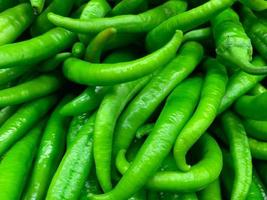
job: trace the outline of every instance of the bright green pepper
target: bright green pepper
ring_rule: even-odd
[[[34,127],[29,133],[14,145],[4,156],[1,161],[0,166],[0,199],[5,200],[17,199],[21,199],[21,195],[28,176],[30,172],[32,163],[39,144],[40,138],[42,134],[42,129],[43,125],[40,123]]]
[[[4,68],[20,66],[23,67],[23,65],[29,65],[37,63],[48,58],[72,45],[75,39],[75,35],[67,30],[60,28],[55,28],[37,37],[24,41],[0,46],[0,68]]]
[[[49,110],[56,102],[56,96],[47,96],[28,103],[21,106],[19,110],[6,121],[0,128],[0,156],[1,156],[17,141],[26,134],[27,131],[46,114]]]
[[[57,107],[53,112],[50,117],[44,130],[44,133],[40,143],[40,146],[37,153],[30,178],[23,198],[25,200],[38,199],[42,199],[44,198],[51,180],[59,164],[65,149],[66,131],[66,126],[69,118],[60,115],[59,111],[62,106],[71,96],[67,96],[61,101]]]
[[[1,13],[0,14],[0,46],[6,44],[14,42],[29,26],[32,22],[34,18],[32,10],[30,4],[26,3],[24,3],[16,6],[12,8],[8,9]]]

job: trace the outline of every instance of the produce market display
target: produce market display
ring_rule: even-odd
[[[199,200],[267,200],[267,91],[266,87],[267,65],[267,0],[41,0],[0,0],[0,200]]]

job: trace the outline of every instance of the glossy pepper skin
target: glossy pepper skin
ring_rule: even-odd
[[[29,26],[32,22],[34,18],[32,10],[30,4],[26,3],[23,3],[16,6],[6,10],[4,12],[0,13],[0,46],[6,44],[14,42]]]
[[[37,15],[41,13],[44,7],[45,1],[46,0],[30,0],[30,1],[34,14]]]
[[[258,11],[262,11],[267,9],[267,2],[264,0],[240,0],[242,4],[243,3],[246,6],[252,9],[253,10]]]
[[[226,189],[227,193],[230,193],[232,189],[233,180],[232,177],[234,177],[233,168],[233,163],[230,155],[227,151],[223,149],[223,169],[221,177],[222,181],[223,184]],[[265,200],[266,198],[266,192],[264,184],[263,184],[254,168],[253,170],[252,179],[252,181],[249,190],[246,196],[246,200],[255,200],[253,199]]]
[[[17,141],[26,134],[29,129],[43,117],[56,102],[56,96],[47,96],[28,103],[21,106],[19,110],[6,121],[0,128],[0,156],[1,156]]]
[[[80,19],[83,20],[89,20],[95,18],[100,18],[104,17],[110,12],[111,8],[109,4],[106,0],[92,0],[88,2],[83,9],[80,15]],[[79,40],[85,44],[88,44],[94,36],[94,34],[79,34]]]
[[[198,196],[200,200],[207,200],[211,199],[218,200],[222,200],[222,195],[220,183],[220,179],[219,178],[217,179],[211,183],[209,185],[199,192],[198,191]]]
[[[42,134],[42,127],[43,125],[39,123],[39,124],[35,126],[32,130],[30,130],[28,134],[15,144],[4,156],[1,161],[0,168],[0,198],[4,200],[16,199],[20,199],[28,176],[30,172],[32,163],[39,144],[40,138]]]
[[[174,0],[165,3],[159,6],[145,12],[137,15],[124,15],[107,18],[93,19],[87,21],[83,20],[69,18],[58,15],[51,13],[48,14],[48,19],[57,26],[62,27],[74,32],[79,33],[97,33],[111,27],[115,28],[119,32],[133,32],[138,33],[143,32],[147,32],[149,31],[170,17],[175,15],[181,12],[185,11],[187,5],[186,2]]]
[[[199,76],[188,80],[176,87],[169,97],[156,123],[155,127],[138,152],[130,167],[114,188],[108,193],[101,195],[95,195],[90,198],[93,200],[102,200],[107,199],[111,200],[120,199],[125,199],[129,198],[140,189],[144,186],[147,181],[159,168],[161,163],[171,150],[177,135],[192,113],[198,100],[200,91],[201,90],[202,80]]]
[[[110,89],[102,101],[97,112],[95,124],[94,137],[94,148],[93,146],[97,177],[102,188],[106,193],[112,189],[111,176],[112,147],[113,135],[116,123],[119,116],[128,102],[136,95],[151,78],[151,76],[147,76],[138,80],[117,85]]]
[[[263,160],[267,160],[267,142],[258,140],[252,138],[248,138],[249,145],[251,152],[252,157],[256,159]]]
[[[127,149],[131,143],[134,137],[137,130],[151,115],[155,110],[171,91],[189,75],[195,68],[201,60],[203,55],[203,47],[199,43],[193,42],[188,42],[183,45],[175,58],[147,84],[139,94],[135,97],[122,114],[116,126],[114,141],[114,157],[120,149]]]
[[[257,95],[253,96],[247,95],[245,95],[241,97],[235,102],[234,107],[236,112],[240,115],[244,117],[256,120],[267,120],[267,115],[265,112],[261,112],[266,109],[267,92],[264,92],[264,93]]]
[[[252,11],[245,7],[243,7],[241,11],[241,15],[243,19],[243,24],[245,29],[247,33],[250,38],[253,45],[264,59],[267,60],[267,36],[266,38],[267,30],[267,24],[262,23],[262,21],[254,15]]]
[[[69,79],[73,81],[81,84],[96,85],[113,85],[119,83],[130,81],[140,78],[149,74],[153,72],[157,69],[162,67],[168,63],[174,56],[181,43],[182,39],[182,31],[177,31],[171,40],[162,48],[157,51],[150,54],[142,58],[133,61],[125,62],[110,64],[97,64],[89,63],[85,61],[74,58],[69,58],[64,62],[63,71],[65,76]]]
[[[233,159],[233,164],[235,175],[235,177],[231,194],[231,199],[235,200],[246,199],[250,186],[252,179],[252,161],[249,142],[244,128],[240,119],[231,112],[227,111],[221,115],[221,122],[223,127],[224,133],[226,136],[228,143],[230,147],[230,153]]]
[[[186,155],[189,150],[192,146],[200,137],[210,126],[216,117],[222,99],[224,95],[228,78],[226,70],[224,66],[219,63],[214,59],[208,58],[203,65],[206,72],[206,76],[204,80],[203,87],[201,92],[200,101],[194,113],[183,129],[181,131],[176,140],[174,148],[174,153],[176,160],[177,165],[179,170],[186,171],[190,170],[190,166],[186,162]]]
[[[60,115],[59,111],[62,106],[71,96],[66,96],[58,105],[53,112],[47,122],[40,144],[35,160],[31,174],[31,176],[27,184],[23,199],[25,200],[36,199],[42,199],[44,198],[51,180],[58,166],[63,155],[65,149],[66,133],[66,126],[69,118]]]
[[[63,0],[65,1],[59,0],[53,0],[48,6],[37,18],[34,22],[31,28],[31,35],[33,36],[37,36],[42,34],[48,31],[54,27],[54,25],[48,20],[47,15],[49,12],[53,12],[64,16],[67,15],[68,15],[72,8],[75,1],[76,0]]]
[[[265,78],[265,75],[252,75],[242,71],[237,71],[230,77],[227,86],[225,94],[221,102],[221,104],[219,108],[218,113],[219,114],[226,110],[228,108],[240,97],[245,94],[249,91],[259,82]],[[259,57],[255,57],[252,63],[256,65],[264,65],[266,64],[263,59]]]
[[[19,66],[28,65],[32,64],[37,63],[48,58],[72,45],[75,39],[75,35],[67,30],[60,28],[55,28],[40,36],[24,41],[0,46],[0,68],[5,68]]]
[[[117,31],[115,28],[107,28],[96,35],[96,36],[89,44],[86,49],[84,60],[87,61],[94,63],[100,63],[102,52],[109,41],[116,35]]]
[[[212,27],[216,45],[216,51],[218,59],[223,63],[229,66],[237,67],[243,70],[248,73],[253,74],[267,74],[267,66],[255,66],[249,62],[252,60],[252,46],[250,38],[247,35],[241,23],[240,23],[238,15],[233,10],[229,8],[222,12],[218,15],[212,20]]]
[[[15,80],[27,72],[33,67],[31,66],[25,66],[23,67],[15,67],[3,69],[0,69],[0,85],[6,84],[10,82],[10,81],[14,81]]]
[[[93,136],[95,117],[94,113],[90,118],[85,124],[79,132],[72,145],[68,149],[60,163],[59,167],[58,167],[49,187],[46,197],[47,200],[75,199],[79,199],[80,192],[83,187],[86,180],[89,174],[91,167],[93,163]]]
[[[146,39],[146,46],[149,51],[153,51],[160,48],[167,43],[167,41],[171,38],[173,34],[176,30],[187,31],[192,29],[208,21],[221,12],[232,5],[234,2],[234,0],[211,0],[197,7],[182,13],[176,15],[170,18],[159,25],[149,32]]]
[[[63,82],[62,77],[59,76],[54,74],[49,74],[45,75],[45,74],[37,77],[31,80],[17,85],[3,90],[0,90],[0,97],[1,95],[0,103],[0,107],[4,106],[15,105],[27,102],[51,94],[57,90],[61,87]]]
[[[64,115],[71,115],[71,116],[75,115],[79,115],[85,112],[89,112],[96,108],[100,103],[104,96],[107,92],[109,89],[109,87],[102,87],[98,86],[96,87],[89,87],[86,89],[78,96],[68,103],[61,109],[61,113]],[[136,59],[136,55],[132,52],[128,50],[119,50],[115,51],[106,57],[103,62],[106,63],[110,63],[123,62],[132,60]]]
[[[212,137],[205,133],[198,141],[193,149],[194,153],[200,157],[199,162],[192,166],[191,170],[187,172],[178,171],[174,163],[165,162],[168,161],[168,156],[163,163],[161,169],[150,178],[146,184],[146,188],[153,190],[156,190],[182,193],[199,191],[206,187],[218,178],[221,172],[223,164],[222,153],[219,146],[216,141]],[[117,156],[116,165],[120,173],[124,174],[130,166],[130,163],[126,160],[125,155],[125,150],[121,150]],[[170,166],[174,165],[174,167]]]
[[[9,106],[5,107],[1,109],[0,110],[0,127],[2,126],[5,121],[17,111],[18,107],[16,106]]]

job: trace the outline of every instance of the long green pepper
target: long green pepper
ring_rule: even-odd
[[[177,137],[174,148],[174,153],[177,165],[179,170],[186,171],[190,170],[190,166],[186,162],[186,155],[190,148],[200,137],[208,128],[214,120],[216,116],[222,99],[225,92],[226,85],[228,79],[226,70],[224,66],[220,64],[214,59],[208,59],[203,64],[206,71],[206,76],[203,84],[203,88],[201,93],[199,105],[197,107],[196,111]]]
[[[164,66],[175,56],[176,52],[180,45],[182,40],[182,31],[177,31],[171,40],[162,48],[142,58],[133,61],[110,64],[103,63],[99,64],[89,63],[85,61],[74,58],[69,58],[64,62],[63,71],[64,75],[69,79],[73,81],[81,84],[94,85],[113,85],[119,83],[135,80],[142,77],[147,75]]]
[[[79,33],[97,33],[111,27],[115,28],[119,32],[133,32],[138,33],[143,32],[147,32],[157,26],[165,20],[172,16],[173,16],[186,10],[187,4],[183,1],[171,0],[173,1],[168,1],[162,5],[137,15],[124,15],[107,18],[94,18],[87,21],[78,19],[74,19],[60,16],[53,13],[48,13],[48,19],[57,26],[62,27],[74,32]]]
[[[141,189],[141,188],[147,181],[160,167],[161,163],[171,150],[172,147],[179,132],[191,115],[197,103],[202,84],[202,80],[199,76],[195,78],[189,79],[176,87],[169,97],[162,111],[152,132],[141,147],[131,165],[115,187],[110,192],[100,195],[93,195],[91,199],[94,200],[101,200],[106,199],[113,200],[130,198],[134,194]],[[127,190],[123,189],[127,188]]]
[[[199,44],[195,42],[188,42],[183,45],[175,58],[160,72],[155,76],[133,100],[127,107],[120,117],[116,127],[114,141],[114,157],[120,149],[127,149],[131,143],[134,137],[137,130],[151,115],[160,104],[173,89],[176,86],[192,72],[202,59],[203,53],[203,47]]]
[[[25,191],[23,199],[25,200],[38,199],[42,199],[45,197],[48,187],[53,176],[63,155],[65,149],[66,131],[66,126],[69,118],[60,115],[59,111],[62,106],[71,96],[66,96],[58,105],[51,115],[44,130],[44,131],[33,167],[30,178],[28,182],[27,187]]]
[[[111,178],[111,170],[112,152],[112,148],[113,134],[117,119],[122,111],[126,105],[136,94],[149,80],[152,77],[150,76],[138,80],[122,84],[117,85],[110,89],[110,90],[106,95],[101,103],[96,116],[94,136],[94,156],[96,167],[96,172],[98,179],[103,191],[107,192],[112,189]]]
[[[11,8],[4,11],[4,12],[0,13],[0,46],[6,44],[14,42],[29,26],[32,22],[34,18],[31,8],[30,4],[26,3],[23,3]]]
[[[42,123],[38,123],[28,134],[14,145],[5,155],[1,161],[0,166],[0,197],[2,200],[21,199],[22,192],[28,176],[30,172],[32,163],[39,144],[40,138],[42,134]]]
[[[213,34],[215,39],[217,56],[219,60],[229,66],[238,67],[248,73],[253,74],[267,74],[267,66],[255,66],[249,62],[252,60],[252,45],[250,39],[247,35],[241,23],[240,23],[238,15],[230,8],[222,12],[218,15],[211,21],[212,23]]]
[[[75,39],[75,34],[72,33],[64,29],[60,28],[55,28],[37,37],[24,41],[0,46],[0,68],[17,67],[23,67],[23,65],[28,65],[35,64],[48,58],[72,45]]]
[[[26,134],[29,129],[43,117],[56,102],[56,96],[47,96],[28,103],[21,106],[19,110],[6,121],[0,128],[0,156],[1,156],[17,141]]]

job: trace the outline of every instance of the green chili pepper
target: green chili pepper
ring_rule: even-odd
[[[142,188],[150,177],[159,169],[161,163],[171,150],[173,144],[177,136],[177,135],[191,115],[197,103],[202,84],[202,80],[199,76],[185,81],[181,84],[177,86],[168,98],[166,103],[152,132],[141,147],[131,165],[115,187],[109,192],[102,195],[95,195],[90,198],[94,200],[107,199],[111,200],[120,199],[127,199]]]
[[[175,30],[180,30],[184,32],[192,29],[208,21],[218,14],[222,11],[229,7],[233,4],[235,0],[210,0],[204,4],[185,12],[176,15],[172,17],[165,21],[155,28],[148,33],[146,40],[146,46],[149,51],[153,51],[163,46],[172,36]]]
[[[265,10],[267,9],[267,2],[264,0],[240,0],[240,2],[244,4],[246,6],[256,11],[260,11]]]
[[[266,105],[267,96],[267,92],[263,93],[262,94],[253,96],[245,95],[239,98],[236,102],[234,106],[236,112],[240,115],[246,118],[248,118],[256,120],[267,120],[267,115],[265,112],[261,112],[266,109],[267,109],[267,103]]]
[[[63,50],[70,46],[73,42],[75,38],[74,34],[64,29],[60,28],[55,28],[42,35],[28,40],[16,43],[4,45],[5,46],[0,46],[0,68],[5,68],[18,66],[29,65],[39,62],[46,59]]]
[[[233,159],[234,170],[235,172],[235,177],[231,194],[231,200],[237,199],[238,200],[245,199],[248,193],[249,189],[252,179],[252,162],[249,142],[244,128],[240,120],[234,114],[228,111],[223,113],[221,118],[221,122],[224,130],[224,134],[226,135],[230,148],[231,155]]]
[[[147,9],[148,8],[146,0],[122,0],[122,1],[115,5],[111,12],[111,15],[115,16],[117,15],[132,14],[136,14]]]
[[[50,72],[54,70],[68,58],[71,57],[72,53],[68,52],[61,52],[63,53],[59,53],[43,62],[42,62],[41,66],[36,70],[43,72]],[[19,69],[21,68],[19,67],[18,67]],[[11,69],[13,69],[12,67]]]
[[[198,196],[199,200],[211,200],[209,199],[218,200],[222,200],[220,184],[220,180],[219,178],[217,179],[202,190],[198,192]]]
[[[8,9],[1,13],[0,14],[0,46],[6,44],[14,42],[29,26],[32,22],[34,18],[33,13],[29,4],[25,3],[16,6],[12,8]]]
[[[102,52],[108,41],[116,35],[116,29],[112,28],[107,28],[99,33],[90,43],[86,49],[85,56],[84,60],[94,63],[100,63],[100,60]]]
[[[78,115],[92,110],[96,108],[100,103],[109,88],[107,87],[96,87],[95,89],[88,87],[83,93],[67,104],[62,108],[61,113],[64,115]],[[111,54],[105,58],[104,63],[112,63],[128,61],[132,60],[136,58],[135,54],[128,50],[117,50],[119,51],[115,51]]]
[[[93,110],[98,107],[108,90],[110,88],[106,87],[102,87],[96,86],[98,87],[89,87],[84,91],[77,97],[72,100],[62,107],[61,112],[62,115],[73,116],[81,114],[85,112],[88,112]]]
[[[266,86],[264,86],[260,83],[256,84],[249,92],[249,94],[254,95],[258,95],[263,93],[267,91],[267,89],[264,87]]]
[[[147,199],[146,196],[147,195],[145,190],[141,190],[128,199],[129,200],[146,200]]]
[[[222,169],[222,154],[219,146],[213,138],[207,134],[204,134],[196,144],[196,145],[193,149],[196,155],[200,155],[200,161],[193,166],[190,171],[186,172],[177,171],[173,170],[162,171],[158,172],[147,181],[146,187],[153,190],[165,191],[176,192],[193,192],[201,190],[214,181],[218,178]],[[125,150],[121,150],[118,155],[116,164],[120,172],[124,174],[130,166],[130,165],[125,158]]]
[[[17,0],[0,0],[0,12],[1,12],[11,7],[16,5],[18,2]]]
[[[260,121],[248,119],[243,119],[242,121],[248,135],[253,138],[261,140],[267,141],[267,121]]]
[[[246,198],[248,200],[256,200],[254,199],[261,200],[265,200],[267,197],[267,193],[266,189],[264,185],[260,179],[256,171],[254,170],[253,169],[252,179],[251,186],[250,184],[250,189]]]
[[[89,199],[88,195],[92,193],[96,194],[100,194],[101,192],[101,190],[96,177],[95,172],[93,174],[92,172],[90,176],[89,174],[89,177],[85,183],[85,185],[81,191],[81,194],[79,198],[81,200],[89,200]]]
[[[168,1],[162,5],[137,15],[124,15],[106,18],[98,19],[91,19],[87,21],[78,19],[74,19],[65,17],[52,13],[48,13],[48,19],[57,26],[65,28],[74,32],[81,33],[97,33],[107,28],[111,27],[115,28],[119,32],[147,32],[149,31],[170,17],[182,12],[186,10],[187,4],[183,1],[172,0],[174,1]],[[175,34],[173,30],[172,35]]]
[[[90,115],[90,112],[86,112],[86,113],[81,114],[73,117],[72,121],[71,121],[67,135],[67,148],[69,148],[73,142],[74,142],[76,137],[80,130],[88,120]]]
[[[44,7],[45,1],[46,0],[30,0],[31,5],[33,9],[35,15],[37,15],[41,13]]]
[[[47,96],[24,105],[13,115],[0,127],[0,156],[2,156],[5,151],[6,151],[28,131],[35,123],[39,121],[39,119],[43,117],[56,102],[56,97],[54,96]]]
[[[136,137],[139,139],[146,135],[152,131],[154,127],[154,123],[149,123],[151,124],[146,124],[138,128],[136,132]]]
[[[74,44],[72,48],[72,56],[77,58],[81,58],[84,57],[86,47],[85,46],[82,42],[78,42],[74,43]]]
[[[75,58],[71,58],[67,59],[64,63],[63,71],[65,76],[69,79],[73,81],[81,84],[98,85],[107,85],[125,82],[131,81],[142,77],[147,75],[151,73],[157,69],[162,67],[168,63],[174,56],[181,43],[182,37],[182,31],[177,31],[170,42],[162,48],[157,51],[150,54],[142,58],[132,61],[122,63],[108,64],[95,64],[80,60]]]
[[[4,122],[14,114],[17,110],[17,106],[9,106],[5,107],[1,109],[0,110],[0,127],[2,126]]]
[[[59,104],[53,112],[47,123],[38,151],[33,167],[31,175],[26,190],[24,194],[24,200],[37,199],[42,199],[45,197],[48,187],[61,159],[65,149],[66,127],[69,118],[60,115],[59,111],[62,106],[71,96],[66,96]]]
[[[42,131],[42,123],[37,124],[26,136],[19,141],[6,153],[1,161],[0,166],[0,197],[2,200],[21,199],[21,195],[29,173],[30,173],[31,167],[38,145]]]
[[[105,1],[107,0],[92,0],[88,2],[84,8],[80,16],[80,19],[83,20],[90,20],[93,18],[101,18],[108,14],[111,9],[111,8],[107,2]],[[89,42],[94,36],[93,34],[79,34],[79,40],[85,44],[88,44]]]
[[[248,140],[251,153],[252,157],[258,159],[263,160],[267,160],[267,142],[260,141],[255,139],[249,138]]]
[[[149,80],[152,77],[150,76],[138,80],[122,84],[117,85],[110,89],[106,95],[101,103],[96,116],[94,136],[94,156],[96,167],[96,172],[98,179],[103,191],[107,192],[112,189],[111,178],[111,165],[112,145],[112,141],[114,129],[117,120],[120,114],[126,105],[136,94]]]
[[[245,199],[248,200],[255,200],[253,199],[265,200],[266,198],[266,193],[264,187],[255,170],[253,168],[252,180],[248,193]],[[224,150],[223,152],[223,156],[224,164],[223,170],[221,175],[222,181],[226,189],[227,193],[230,193],[232,188],[233,182],[233,178],[231,177],[234,177],[233,171],[233,167],[231,158],[229,154],[229,153]]]
[[[133,100],[122,114],[116,126],[114,142],[114,155],[116,155],[120,149],[127,149],[134,137],[137,130],[151,115],[160,104],[173,89],[177,85],[191,73],[201,60],[203,55],[203,50],[202,46],[197,43],[193,42],[189,42],[184,44],[176,57],[160,72],[155,76]]]
[[[267,40],[265,34],[266,36],[267,30],[267,24],[264,24],[262,20],[261,22],[260,19],[255,16],[252,11],[245,7],[243,7],[241,11],[243,12],[241,12],[243,19],[243,24],[246,31],[251,40],[253,45],[261,55],[261,56],[267,60]]]
[[[6,106],[19,104],[45,96],[54,92],[60,88],[62,84],[62,81],[60,77],[53,74],[47,75],[46,76],[45,74],[38,77],[24,83],[16,85],[16,86],[2,90],[0,90],[0,106]]]
[[[237,67],[243,70],[248,73],[253,74],[267,74],[267,66],[255,66],[249,62],[252,60],[252,45],[250,39],[246,34],[237,14],[231,9],[227,9],[215,17],[212,21],[213,34],[215,39],[217,56],[219,60],[229,66]]]
[[[225,67],[213,59],[209,59],[204,62],[204,68],[206,69],[207,73],[204,81],[203,88],[201,92],[200,101],[198,105],[196,110],[191,118],[183,128],[179,134],[176,140],[174,147],[174,153],[176,160],[177,165],[179,170],[186,171],[190,170],[190,166],[186,162],[186,155],[189,150],[192,146],[208,128],[214,120],[216,116],[222,99],[224,94],[228,78],[227,77],[227,73]]]
[[[17,78],[24,74],[32,68],[32,66],[25,66],[21,67],[15,67],[3,69],[0,69],[0,82],[1,86],[3,84],[7,84],[8,82],[16,80]]]
[[[238,71],[233,74],[229,79],[225,94],[221,102],[220,108],[219,109],[218,114],[222,113],[224,111],[232,105],[236,99],[245,94],[250,90],[259,82],[264,79],[265,76],[261,75],[254,75],[248,74],[242,71]],[[252,63],[256,65],[263,65],[266,63],[259,57],[255,57]]]
[[[207,28],[202,28],[194,30],[191,31],[186,33],[183,38],[183,42],[188,41],[200,41],[208,39],[212,37],[212,31],[210,27],[205,27]]]
[[[93,135],[94,127],[95,115],[94,113],[81,129],[72,145],[67,150],[52,180],[47,193],[46,199],[49,200],[74,199],[78,199],[80,195],[80,192],[83,187],[86,180],[89,174],[91,167],[93,163]]]
[[[49,12],[53,12],[57,14],[64,15],[68,15],[72,8],[75,1],[76,0],[63,0],[65,1],[59,0],[53,0],[43,12],[37,18],[34,22],[31,28],[31,33],[33,36],[37,36],[42,34],[48,31],[54,27],[54,25],[48,20],[47,15]]]

